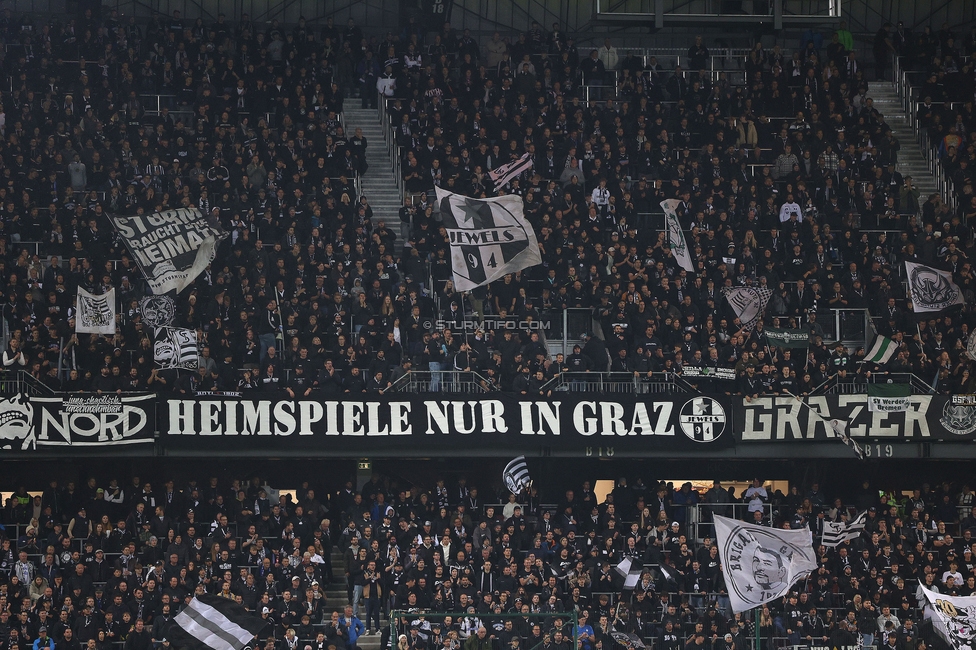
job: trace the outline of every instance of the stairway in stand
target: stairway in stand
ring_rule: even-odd
[[[373,225],[382,219],[388,228],[398,235],[395,252],[400,253],[404,242],[400,235],[399,208],[403,206],[393,168],[393,164],[384,139],[384,126],[380,124],[377,109],[352,108],[349,104],[358,104],[358,100],[351,98],[345,102],[343,114],[346,135],[350,139],[360,127],[367,141],[366,158],[368,168],[362,179],[362,190],[373,210]]]
[[[919,205],[923,204],[931,194],[937,191],[937,183],[933,175],[929,170],[919,145],[915,137],[902,103],[893,84],[886,81],[879,81],[870,84],[867,96],[873,99],[875,108],[884,115],[886,123],[890,126],[900,145],[897,169],[903,176],[912,176],[913,182],[920,192]]]

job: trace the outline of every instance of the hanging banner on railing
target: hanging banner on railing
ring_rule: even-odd
[[[810,409],[794,397],[762,397],[748,401],[742,399],[735,409],[734,420],[738,440],[745,442],[794,441],[823,441],[836,439],[834,432],[828,429],[827,422],[833,418],[848,422],[847,431],[852,438],[888,440],[924,440],[928,439],[959,440],[976,438],[976,405],[956,402],[952,396],[912,395],[906,411],[870,411],[868,395],[832,395],[803,398]]]
[[[152,394],[101,395],[76,393],[52,397],[31,397],[22,393],[0,400],[0,449],[30,451],[56,447],[79,449],[153,443],[156,421],[155,412],[156,396]]]
[[[341,400],[291,400],[275,395],[234,398],[192,398],[163,400],[159,409],[159,427],[168,450],[191,449],[297,449],[319,450],[360,448],[371,439],[388,447],[401,443],[412,448],[451,448],[498,445],[508,449],[545,446],[555,449],[611,444],[616,447],[638,449],[700,449],[733,445],[729,398],[700,395],[660,396],[616,396],[563,393],[548,399],[489,394],[468,398],[442,394],[345,397]]]

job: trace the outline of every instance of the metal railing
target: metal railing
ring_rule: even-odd
[[[855,395],[866,394],[868,384],[886,384],[890,383],[910,385],[912,394],[931,394],[935,393],[935,388],[925,380],[912,373],[873,372],[869,377],[859,378],[852,377],[842,380],[836,375],[829,378],[810,393],[814,395]]]
[[[471,371],[438,370],[433,371],[409,371],[384,391],[384,393],[408,393],[431,392],[464,393],[487,393],[499,390],[491,381],[478,373]]]
[[[645,394],[661,394],[679,391],[687,391],[691,392],[695,390],[688,382],[676,374],[671,372],[646,373],[614,372],[564,372],[558,374],[543,386],[545,391]]]

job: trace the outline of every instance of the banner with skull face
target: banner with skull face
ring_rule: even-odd
[[[178,369],[197,370],[199,363],[199,357],[197,343],[197,334],[195,330],[166,327],[162,327],[155,330],[154,351],[154,359],[161,369]]]
[[[925,612],[927,617],[931,620],[934,630],[955,650],[976,650],[976,596],[965,597],[951,596],[933,592],[923,586],[921,588],[926,600]]]
[[[925,265],[909,262],[905,262],[909,288],[914,313],[940,312],[956,305],[965,305],[965,300],[960,287],[953,282],[951,273]]]

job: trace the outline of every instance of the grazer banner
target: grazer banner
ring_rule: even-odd
[[[805,400],[810,409],[793,397],[761,397],[748,402],[741,398],[735,408],[734,421],[738,440],[744,443],[778,441],[819,441],[836,440],[837,436],[827,425],[832,418],[847,421],[847,433],[854,439],[865,439],[919,441],[934,439],[945,440],[966,440],[976,438],[976,406],[949,396],[911,395],[907,411],[901,412],[869,411],[868,395],[807,396]]]
[[[111,217],[113,223],[137,262],[154,294],[164,294],[171,291],[178,293],[191,284],[198,275],[203,272],[214,257],[216,245],[227,235],[214,220],[203,214],[196,208],[180,208],[146,215]]]
[[[473,399],[435,394],[380,396],[290,400],[279,396],[263,398],[260,394],[253,397],[200,397],[162,400],[159,409],[159,428],[168,450],[212,449],[216,450],[265,449],[299,449],[318,450],[358,448],[371,438],[391,447],[399,443],[414,448],[462,448],[477,445],[498,445],[510,449],[545,446],[556,448],[582,448],[593,444],[635,449],[704,449],[734,445],[729,398],[703,395],[612,397],[601,394],[563,394],[546,400],[507,395],[479,395]]]
[[[0,401],[0,449],[29,451],[57,447],[76,449],[89,448],[103,448],[127,445],[153,444],[156,425],[156,398],[155,394],[93,395],[66,394],[52,397],[30,397],[25,394],[18,394]]]

